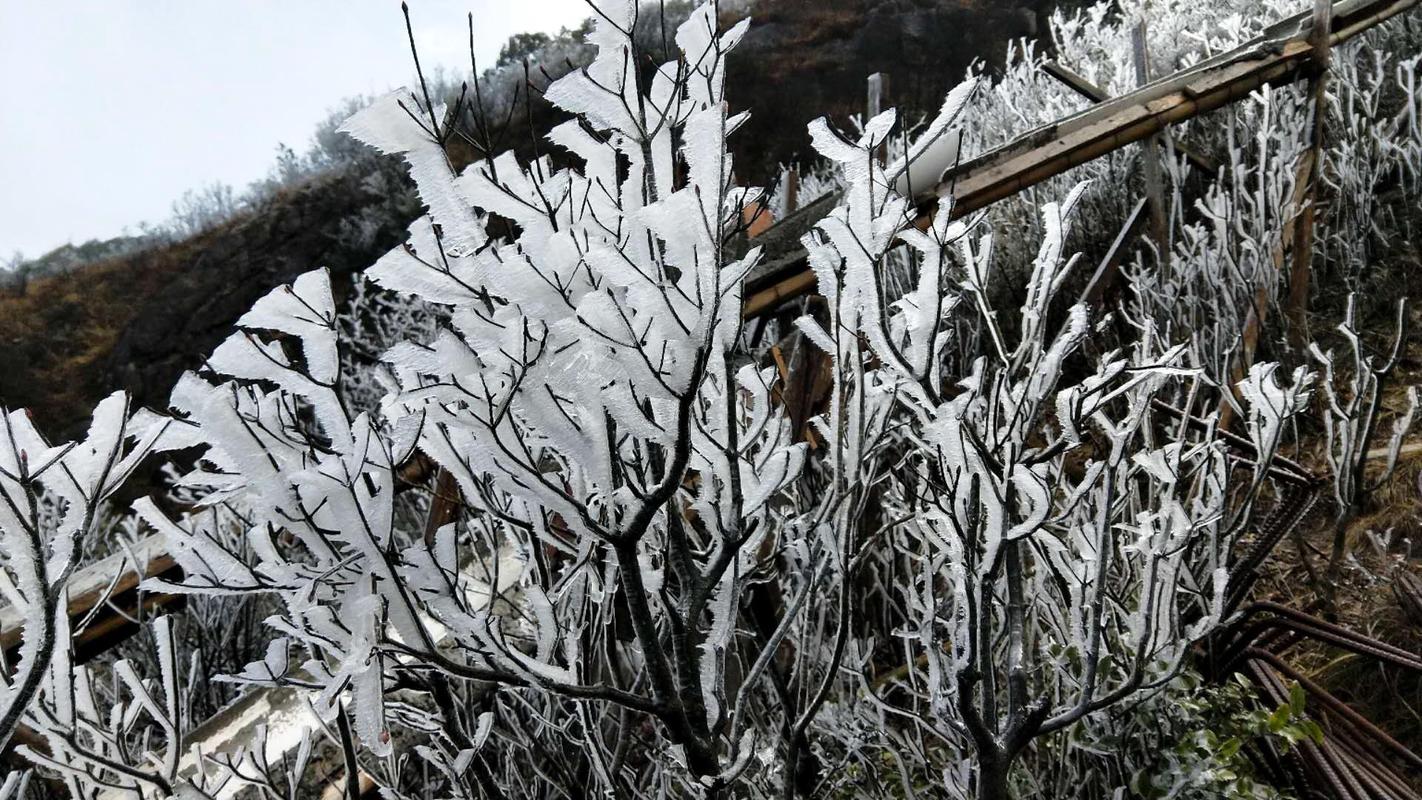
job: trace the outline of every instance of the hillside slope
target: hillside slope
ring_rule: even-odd
[[[311,268],[325,266],[340,278],[367,266],[396,243],[419,209],[412,203],[382,201],[365,187],[368,180],[404,181],[400,164],[368,158],[286,189],[241,217],[185,241],[98,262],[75,272],[34,280],[21,293],[0,293],[0,406],[30,408],[42,430],[57,438],[81,432],[93,403],[110,391],[126,388],[140,405],[161,406],[180,373],[193,368],[230,332],[232,324],[261,294]],[[733,141],[742,179],[751,184],[772,181],[777,165],[804,159],[811,153],[805,125],[825,113],[841,121],[864,108],[865,76],[882,70],[891,76],[891,101],[910,115],[933,109],[974,59],[998,61],[1011,40],[1036,33],[1051,0],[830,0],[813,4],[796,0],[762,0],[756,7],[751,30],[731,61],[730,92],[737,107],[753,110],[752,119]],[[521,110],[503,137],[526,154],[531,148],[528,120]],[[532,128],[545,131],[554,114],[535,105]]]

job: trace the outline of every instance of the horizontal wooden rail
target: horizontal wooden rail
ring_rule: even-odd
[[[133,625],[127,617],[137,616],[140,582],[151,577],[173,577],[179,570],[176,560],[168,553],[162,536],[155,534],[139,540],[132,545],[75,572],[67,582],[69,614],[76,627],[73,642],[76,655],[81,660],[100,652],[128,635]],[[17,647],[22,639],[25,621],[21,613],[12,606],[0,607],[0,649],[8,651]],[[142,610],[146,612],[174,601],[174,596],[144,593]]]
[[[128,636],[135,628],[129,617],[177,604],[182,596],[156,592],[139,592],[138,585],[148,578],[181,579],[182,571],[168,550],[162,534],[152,534],[74,573],[67,582],[69,615],[76,631],[73,641],[76,655],[81,661],[105,650]],[[422,454],[418,453],[399,468],[395,477],[397,493],[425,484],[435,470],[433,462]],[[13,651],[22,640],[25,621],[18,609],[0,604],[0,650]]]

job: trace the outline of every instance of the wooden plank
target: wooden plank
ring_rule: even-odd
[[[1307,318],[1314,239],[1314,226],[1320,195],[1320,173],[1322,168],[1327,81],[1331,44],[1330,38],[1332,5],[1329,0],[1315,0],[1312,38],[1314,74],[1310,77],[1309,86],[1312,116],[1308,143],[1309,155],[1306,161],[1310,168],[1304,178],[1307,183],[1299,220],[1295,227],[1292,245],[1289,293],[1285,308],[1289,345],[1300,354],[1308,344]]]
[[[1163,171],[1160,162],[1160,152],[1163,133],[1155,133],[1146,138],[1140,152],[1143,178],[1148,199],[1151,234],[1158,255],[1164,264],[1168,258],[1167,254],[1169,237]],[[1147,86],[1150,82],[1147,27],[1145,20],[1141,19],[1133,30],[1132,39],[1134,65],[1138,86]]]
[[[1259,282],[1250,306],[1241,335],[1240,351],[1231,370],[1230,389],[1234,402],[1228,397],[1223,398],[1220,406],[1219,427],[1227,430],[1233,422],[1236,404],[1241,400],[1238,385],[1244,378],[1253,363],[1264,324],[1268,319],[1270,289],[1276,282],[1285,265],[1285,243],[1293,242],[1295,226],[1300,217],[1295,214],[1284,220],[1280,237],[1271,251],[1271,275]],[[1308,178],[1312,170],[1312,151],[1305,151],[1296,168],[1294,184],[1286,208],[1298,209],[1303,201]]]
[[[1120,267],[1124,260],[1130,244],[1140,233],[1148,217],[1146,213],[1147,199],[1141,198],[1134,206],[1105,256],[1090,279],[1078,302],[1094,310],[1103,305],[1107,295],[1114,286],[1119,275]]]
[[[1043,71],[1082,96],[1094,102],[1104,102],[1110,99],[1109,94],[1077,73],[1055,61],[1047,61],[1042,64]],[[1209,175],[1217,174],[1220,165],[1214,160],[1186,143],[1172,139],[1171,146],[1183,155],[1194,166]]]
[[[1110,99],[1109,95],[1102,89],[1089,81],[1083,76],[1058,62],[1049,60],[1042,63],[1042,71],[1056,79],[1083,97],[1095,103],[1104,102]]]
[[[75,572],[66,583],[69,595],[68,608],[71,618],[76,624],[90,615],[94,609],[107,601],[127,611],[135,608],[139,584],[148,577],[172,576],[180,571],[176,561],[167,551],[162,536],[154,534],[137,541],[129,551],[120,551]],[[126,618],[114,611],[96,613],[73,639],[77,655],[82,658],[93,653],[95,647],[111,642],[114,633],[129,624]],[[8,651],[20,645],[24,628],[24,619],[19,610],[7,605],[0,608],[0,647]],[[168,596],[146,592],[145,607],[148,611],[171,600]]]
[[[1311,41],[1312,12],[1304,12],[1270,27],[1263,36],[1241,47],[1040,128],[966,162],[944,175],[936,189],[917,198],[919,213],[916,224],[926,227],[941,195],[953,195],[955,216],[962,216],[1049,179],[1100,156],[1142,140],[1174,124],[1202,115],[1244,98],[1262,86],[1294,82],[1310,74],[1316,51]],[[813,288],[814,278],[805,278],[804,252],[796,247],[783,251],[773,251],[767,260],[776,262],[779,279],[747,287],[745,310],[748,317],[766,313]],[[1419,0],[1348,0],[1333,6],[1333,31],[1327,38],[1331,47],[1416,6]]]
[[[157,592],[139,592],[138,585],[151,576],[180,581],[182,572],[175,558],[168,552],[162,534],[153,534],[136,541],[129,550],[114,553],[73,573],[67,584],[71,622],[78,630],[73,639],[76,659],[81,663],[113,646],[138,629],[129,618],[175,608],[183,602],[183,596]],[[459,502],[457,487],[426,457],[418,453],[396,471],[396,492],[402,492],[427,481],[431,475],[437,475],[434,502],[439,512],[438,519],[451,517]],[[24,620],[18,609],[0,604],[0,650],[11,651],[19,646],[23,636]],[[81,629],[76,626],[87,618],[87,624]]]
[[[1294,80],[1311,57],[1312,48],[1305,42],[1295,40],[1281,44],[1277,53],[1261,52],[1239,57],[1216,68],[1157,83],[1098,106],[1081,115],[1029,135],[1030,146],[1012,144],[974,160],[948,176],[939,191],[954,193],[956,214],[961,215],[986,206],[1096,158],[1154,135],[1172,124],[1192,118],[1241,99],[1265,84]]]
[[[1104,102],[1110,99],[1109,94],[1079,74],[1055,61],[1047,61],[1042,64],[1043,71],[1077,93],[1093,102]],[[1177,139],[1172,139],[1171,146],[1180,153],[1195,167],[1208,175],[1215,175],[1219,170],[1219,163],[1188,144]]]

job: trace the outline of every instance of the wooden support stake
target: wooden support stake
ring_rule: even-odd
[[[1094,312],[1104,305],[1107,296],[1116,283],[1120,269],[1130,244],[1138,237],[1147,218],[1146,207],[1148,203],[1147,199],[1143,198],[1137,201],[1106,255],[1090,279],[1080,298],[1079,302]]]
[[[888,73],[878,72],[868,76],[867,83],[866,114],[865,123],[882,112],[888,104],[888,96],[890,89],[890,82]],[[876,153],[881,160],[886,159],[887,149],[887,142],[879,146]]]
[[[1306,172],[1301,171],[1300,178],[1306,181],[1302,207],[1294,233],[1287,305],[1288,339],[1291,349],[1296,353],[1302,353],[1308,342],[1307,318],[1314,237],[1314,226],[1318,204],[1326,110],[1325,96],[1330,57],[1332,9],[1331,0],[1315,0],[1311,36],[1313,48],[1314,71],[1309,81],[1312,123],[1309,132],[1309,151],[1304,160],[1308,167]]]
[[[1089,81],[1085,77],[1057,62],[1048,60],[1042,63],[1043,71],[1083,97],[1095,103],[1104,102],[1109,99],[1109,95],[1102,89]]]
[[[1046,61],[1042,63],[1043,71],[1083,97],[1095,103],[1107,102],[1110,98],[1108,93],[1079,74],[1055,61]],[[1218,173],[1220,165],[1216,161],[1190,145],[1177,139],[1172,139],[1172,146],[1194,166],[1206,174],[1212,176]]]
[[[1161,265],[1168,263],[1169,234],[1164,187],[1164,178],[1160,160],[1160,153],[1163,134],[1158,132],[1148,137],[1141,147],[1142,169],[1146,194],[1149,201],[1151,236]],[[1146,21],[1142,18],[1133,30],[1133,54],[1137,85],[1142,88],[1151,82]]]
[[[1276,283],[1285,265],[1285,244],[1294,240],[1296,225],[1302,215],[1294,215],[1285,220],[1278,240],[1271,253],[1272,272],[1259,282],[1241,335],[1241,349],[1231,373],[1229,390],[1238,399],[1238,384],[1244,377],[1253,363],[1264,325],[1268,318],[1270,289]],[[1297,167],[1293,189],[1286,208],[1299,208],[1303,201],[1308,177],[1312,170],[1312,152],[1306,152]],[[1232,424],[1233,406],[1227,398],[1221,403],[1219,428],[1226,429]]]

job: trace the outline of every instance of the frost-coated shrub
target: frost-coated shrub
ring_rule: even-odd
[[[527,775],[526,765],[481,752],[491,737],[508,743],[543,716],[575,724],[577,733],[533,730],[534,737],[576,736],[597,786],[692,781],[715,789],[745,769],[779,722],[745,724],[763,711],[738,701],[739,683],[762,651],[739,642],[742,598],[777,551],[814,535],[785,522],[782,495],[805,461],[770,393],[773,373],[739,361],[741,282],[759,251],[732,260],[726,248],[754,191],[734,187],[725,140],[743,118],[727,115],[723,98],[724,58],[746,27],[718,31],[712,7],[703,7],[675,32],[681,58],[660,67],[649,88],[638,87],[629,49],[635,5],[607,7],[589,39],[599,48],[593,64],[550,85],[545,97],[579,117],[548,136],[583,161],[582,169],[551,171],[546,160],[522,166],[509,154],[453,174],[438,140],[445,111],[425,108],[407,91],[378,100],[346,123],[353,136],[406,159],[430,215],[412,225],[409,239],[366,273],[380,285],[449,308],[450,324],[431,341],[398,343],[385,356],[399,384],[376,418],[349,410],[337,391],[337,320],[325,272],[312,272],[261,300],[209,360],[207,377],[186,376],[172,404],[200,427],[206,465],[182,481],[211,489],[206,501],[238,504],[251,514],[252,559],[239,558],[195,516],[174,520],[141,501],[139,513],[168,536],[188,577],[170,592],[275,592],[285,603],[268,656],[236,677],[246,683],[317,685],[322,713],[337,718],[346,704],[359,745],[377,757],[391,754],[392,729],[401,724],[433,734],[418,755],[449,775],[452,793],[475,791],[468,764]],[[418,448],[453,477],[465,504],[462,520],[423,537],[393,524],[394,470]],[[387,700],[393,687],[413,682],[437,698],[451,696],[449,682],[486,684],[488,711],[460,720],[451,708],[420,711]],[[626,759],[625,739],[650,735],[647,758]],[[489,214],[513,224],[513,238],[493,238]]]
[[[137,501],[134,513],[165,537],[185,576],[147,589],[272,603],[266,655],[224,679],[253,690],[287,687],[310,701],[321,730],[391,797],[728,796],[1010,796],[1066,785],[1082,793],[1212,786],[1216,742],[1182,739],[1159,776],[1102,766],[1089,758],[1178,688],[1188,649],[1223,621],[1232,551],[1266,485],[1266,467],[1309,397],[1309,373],[1256,364],[1239,383],[1243,428],[1259,455],[1242,465],[1225,452],[1216,415],[1247,302],[1277,292],[1269,271],[1300,142],[1279,119],[1298,113],[1287,98],[1261,93],[1219,135],[1231,163],[1190,212],[1176,202],[1166,269],[1135,274],[1136,300],[1114,321],[1071,303],[1072,241],[1113,230],[1124,154],[1048,184],[991,212],[954,221],[950,198],[922,231],[894,187],[924,154],[1032,127],[1074,106],[1036,72],[1037,56],[1015,62],[994,88],[972,81],[951,92],[935,119],[906,135],[891,111],[864,122],[852,141],[817,120],[812,140],[838,174],[841,205],[804,240],[824,303],[796,325],[832,362],[831,402],[802,442],[779,402],[777,371],[748,354],[741,319],[743,281],[762,254],[735,241],[758,191],[736,186],[725,142],[745,117],[727,113],[723,65],[746,23],[721,31],[715,6],[697,8],[669,36],[678,49],[639,86],[636,4],[622,0],[601,7],[585,46],[597,55],[547,86],[546,99],[576,117],[547,135],[577,167],[499,156],[455,173],[446,154],[448,109],[402,89],[359,110],[342,130],[407,164],[427,213],[365,276],[380,287],[338,311],[326,271],[311,271],[260,299],[198,373],[186,374],[172,396],[173,419],[126,414],[121,397],[104,402],[86,443],[48,449],[21,414],[5,415],[9,445],[0,445],[0,590],[25,619],[21,657],[4,687],[0,736],[23,720],[50,748],[20,751],[86,798],[112,788],[190,798],[242,783],[272,797],[298,793],[317,733],[305,731],[285,761],[257,747],[201,761],[184,746],[184,669],[167,622],[155,624],[152,669],[121,660],[101,673],[73,663],[60,604],[78,543],[91,533],[100,503],[149,449],[202,448],[199,462],[170,488],[181,502]],[[1260,4],[1238,0],[1231,13],[1171,2],[1151,30],[1158,71],[1179,67],[1250,36]],[[1130,15],[1161,5],[1130,4],[1123,19],[1099,9],[1054,21],[1061,57],[1115,94],[1134,82],[1124,60]],[[427,457],[443,477],[408,490],[401,470]],[[424,512],[454,499],[453,520],[425,530]],[[1392,133],[1415,135],[1415,113],[1405,104]],[[1414,157],[1397,156],[1398,180],[1415,179]],[[1413,75],[1409,62],[1359,75]],[[6,778],[0,800],[17,794],[22,778]],[[1171,164],[1177,201],[1186,176]]]
[[[1302,210],[1293,183],[1311,112],[1304,83],[1258,91],[1247,100],[1170,128],[1160,157],[1167,179],[1167,253],[1141,252],[1129,269],[1133,286],[1126,302],[1176,336],[1192,336],[1210,377],[1222,383],[1236,377],[1226,366],[1239,356],[1241,330],[1252,307],[1274,308],[1288,271],[1277,266],[1287,246],[1285,225]],[[1422,153],[1417,67],[1422,28],[1404,15],[1333,48],[1328,79],[1322,178],[1328,205],[1319,216],[1313,286],[1356,286],[1366,278],[1381,245],[1412,237]],[[968,158],[1091,105],[1040,68],[1047,57],[1065,65],[1114,98],[1137,87],[1131,35],[1144,19],[1151,74],[1159,77],[1251,41],[1277,20],[1307,10],[1306,4],[1281,0],[1237,0],[1207,4],[1169,0],[1134,0],[1053,12],[1049,26],[1051,52],[1033,43],[1013,43],[1000,78],[982,83],[981,99],[965,112],[963,151]],[[1143,191],[1140,160],[1151,155],[1141,145],[1107,154],[993,206],[989,216],[995,228],[1032,232],[999,244],[1009,289],[1027,282],[1014,265],[1026,265],[1043,230],[1037,209],[1089,180],[1070,247],[1101,253]],[[1204,174],[1171,145],[1179,142],[1215,160],[1217,174]]]
[[[893,111],[870,120],[858,142],[850,143],[820,120],[810,126],[817,149],[843,169],[847,188],[841,205],[803,240],[829,312],[824,325],[807,315],[798,322],[811,340],[834,357],[837,379],[830,414],[819,426],[845,479],[876,482],[883,516],[894,520],[884,557],[901,558],[900,583],[887,590],[901,594],[904,673],[878,689],[860,686],[861,703],[914,721],[951,754],[945,761],[929,757],[907,769],[943,770],[949,794],[1007,798],[1014,762],[1034,739],[1158,690],[1176,677],[1191,647],[1223,620],[1232,545],[1245,529],[1266,473],[1255,466],[1242,496],[1231,491],[1231,467],[1213,424],[1219,395],[1208,390],[1186,344],[1164,342],[1150,319],[1133,320],[1139,337],[1124,350],[1086,358],[1081,347],[1096,325],[1084,304],[1072,306],[1060,328],[1050,324],[1049,311],[1076,261],[1062,255],[1068,226],[1085,186],[1042,208],[1044,237],[1031,268],[1020,316],[1012,330],[990,303],[993,236],[973,236],[982,216],[953,222],[950,201],[941,205],[926,231],[911,227],[911,206],[889,188],[905,168],[905,158],[884,166],[873,153],[896,123]],[[1273,459],[1287,419],[1306,406],[1310,376],[1302,369],[1281,381],[1273,364],[1258,364],[1239,385],[1248,409],[1246,429],[1263,465]],[[973,86],[956,89],[906,157],[909,164],[953,125]],[[885,286],[882,266],[897,239],[911,248],[917,281],[907,292]],[[980,354],[958,374],[944,375],[942,353],[962,330],[974,330]],[[1189,434],[1185,420],[1159,414],[1162,402],[1207,419],[1203,434]],[[867,415],[895,420],[891,434],[866,443],[862,431]],[[870,470],[872,449],[894,452],[895,469],[878,475]],[[883,749],[903,759],[903,742],[890,740]]]
[[[34,427],[25,411],[0,412],[0,590],[9,614],[22,622],[22,638],[15,662],[0,669],[0,749],[7,745],[23,717],[46,704],[36,698],[67,707],[69,628],[67,584],[99,522],[105,500],[121,487],[141,461],[173,431],[172,420],[145,411],[131,412],[127,396],[117,392],[98,404],[85,439],[52,446]]]

